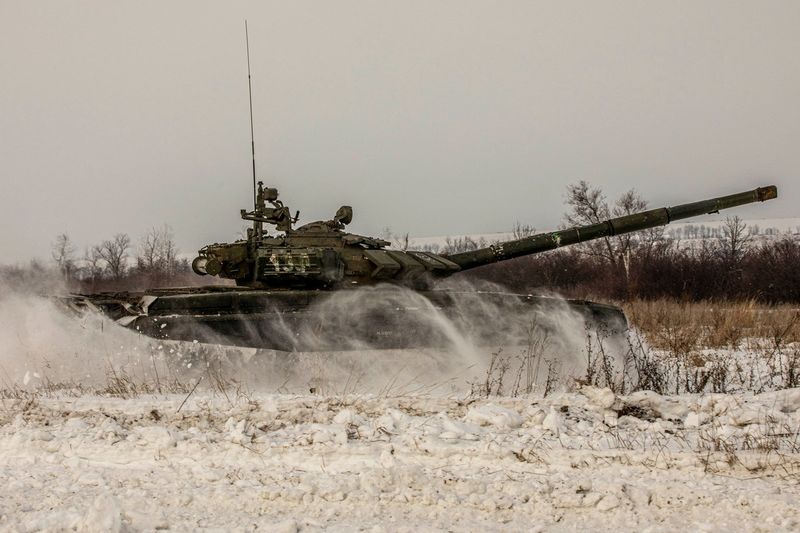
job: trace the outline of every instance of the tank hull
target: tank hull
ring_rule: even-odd
[[[435,290],[414,292],[393,287],[373,288],[367,291],[258,290],[227,287],[201,288],[156,290],[139,293],[112,293],[89,295],[71,295],[67,301],[72,308],[99,310],[120,325],[154,338],[228,345],[285,351],[338,351],[368,348],[397,349],[443,345],[467,336],[472,343],[491,345],[501,343],[524,344],[526,332],[533,323],[548,329],[557,329],[560,322],[574,321],[615,334],[628,328],[621,308],[594,302],[498,292]]]

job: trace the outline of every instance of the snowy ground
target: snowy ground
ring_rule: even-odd
[[[750,342],[746,348],[703,354],[708,372],[732,394],[660,396],[648,391],[617,397],[610,390],[576,385],[588,373],[585,331],[572,338],[563,331],[552,343],[497,351],[477,347],[454,323],[442,324],[454,340],[447,350],[394,350],[293,354],[209,347],[193,343],[155,342],[90,315],[80,319],[62,312],[46,299],[0,290],[0,531],[151,531],[155,530],[278,531],[536,531],[608,530],[653,531],[695,530],[794,531],[800,528],[800,389],[774,390],[796,382],[796,350]],[[547,361],[558,361],[556,392],[542,398],[549,376]],[[685,371],[671,374],[666,390],[691,376]],[[554,322],[568,327],[572,319],[553,308]],[[494,323],[508,325],[507,317],[494,309]],[[623,368],[619,354],[610,356],[614,369]],[[642,365],[659,354],[641,351]],[[542,372],[519,374],[513,365]],[[532,393],[513,385],[530,381]],[[485,395],[498,391],[520,397]]]
[[[355,531],[486,530],[536,531],[609,530],[663,531],[690,530],[790,531],[800,529],[800,388],[752,395],[685,395],[667,398],[646,391],[618,398],[610,390],[585,387],[576,392],[560,393],[544,398],[483,398],[412,396],[246,394],[199,392],[188,395],[136,395],[130,398],[54,395],[4,399],[0,405],[0,530],[19,531],[76,529],[100,531],[179,530]]]

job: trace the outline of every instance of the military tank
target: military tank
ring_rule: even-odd
[[[345,228],[353,219],[353,207],[341,206],[332,218],[295,227],[299,217],[278,199],[278,191],[258,183],[253,211],[241,210],[241,218],[252,223],[245,239],[230,243],[214,243],[201,248],[191,266],[196,274],[230,280],[234,283],[196,288],[155,289],[141,292],[70,295],[66,300],[73,309],[97,309],[121,325],[153,337],[290,351],[335,350],[362,347],[399,348],[441,342],[443,334],[430,316],[452,317],[466,308],[492,304],[513,313],[521,309],[563,309],[611,332],[626,328],[626,318],[619,307],[595,302],[506,293],[500,290],[476,291],[443,287],[442,281],[457,273],[490,264],[602,238],[643,230],[675,221],[778,197],[775,185],[712,199],[650,210],[589,225],[559,230],[499,243],[480,249],[446,255],[421,251],[393,250],[386,240],[349,233]],[[495,318],[471,322],[471,336],[487,342],[503,328]]]

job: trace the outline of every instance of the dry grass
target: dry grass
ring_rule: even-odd
[[[623,305],[631,324],[644,334],[653,347],[677,354],[688,354],[701,349],[738,348],[747,340],[756,338],[774,340],[787,344],[800,341],[800,307],[787,305],[771,306],[752,301],[732,302],[684,302],[667,299],[649,301],[638,300]]]
[[[634,301],[624,307],[631,323],[636,329],[629,354],[638,371],[639,382],[634,387],[651,388],[661,393],[702,392],[740,392],[744,390],[759,392],[800,386],[800,309],[790,306],[769,306],[751,301],[737,302],[682,302],[670,300]]]

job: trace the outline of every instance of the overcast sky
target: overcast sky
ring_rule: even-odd
[[[331,217],[342,203],[354,206],[353,232],[378,235],[384,227],[418,236],[507,231],[518,221],[545,229],[559,224],[566,185],[584,178],[613,196],[635,186],[655,207],[735,192],[770,183],[779,185],[781,199],[736,212],[744,217],[800,217],[800,1],[565,1],[239,2],[88,2],[0,1],[0,246],[3,264],[49,255],[51,241],[66,231],[81,248],[126,231],[136,240],[152,225],[170,224],[182,252],[189,253],[207,243],[233,240],[244,226],[237,213],[252,202],[244,21],[249,20],[258,173],[305,222]]]

